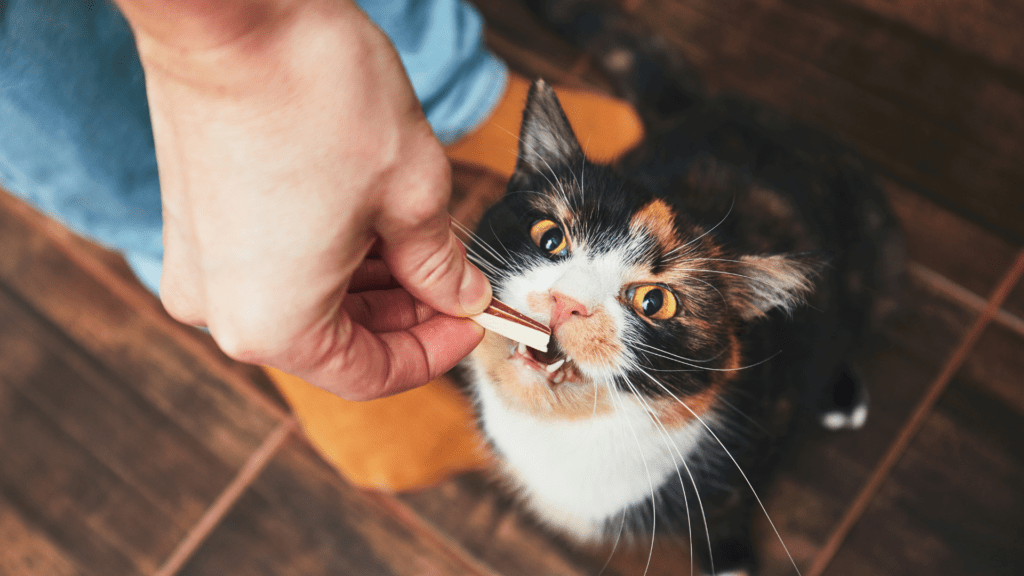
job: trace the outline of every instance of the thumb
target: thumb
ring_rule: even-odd
[[[483,273],[467,260],[464,247],[451,230],[449,216],[442,211],[423,220],[417,225],[385,231],[381,230],[382,246],[381,255],[395,279],[416,298],[436,310],[454,316],[466,316],[482,312],[491,301],[491,286]]]

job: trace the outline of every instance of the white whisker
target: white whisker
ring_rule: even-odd
[[[646,376],[659,386],[674,399],[696,419],[701,424],[720,446],[739,472],[750,489],[752,494],[757,502],[785,551],[792,565],[798,576],[802,575],[795,561],[760,498],[746,474],[718,436],[706,422],[699,415],[680,399],[665,385],[650,375],[645,373]]]

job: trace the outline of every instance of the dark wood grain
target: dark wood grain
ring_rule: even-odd
[[[504,575],[558,574],[568,576],[583,576],[597,574],[605,559],[597,559],[590,551],[573,547],[539,526],[533,518],[516,507],[513,500],[494,484],[477,474],[464,474],[431,489],[402,495],[402,501],[496,571]]]
[[[175,427],[166,428],[166,419],[148,420],[153,415],[110,388],[105,375],[77,349],[0,292],[0,396],[0,508],[32,522],[35,534],[44,534],[51,545],[87,574],[141,574],[154,569],[219,490],[218,468],[205,469],[211,458],[200,449],[198,458],[187,458],[188,448],[197,448],[185,438],[185,450],[169,441]],[[179,475],[181,486],[172,486],[172,479],[159,479],[160,472]],[[197,465],[205,467],[187,474],[183,468]],[[219,476],[228,477],[222,464]]]
[[[1024,6],[1017,2],[1001,0],[947,0],[939,4],[929,0],[842,0],[847,4],[869,11],[894,22],[900,23],[939,41],[979,55],[999,65],[1024,74],[1024,60],[1020,56],[1024,51],[1024,37],[1019,32],[1024,26]]]
[[[519,2],[512,0],[475,0],[473,3],[484,17],[487,24],[486,35],[488,47],[506,62],[512,70],[529,78],[543,78],[552,84],[583,88],[595,89],[608,93],[612,92],[610,83],[587,59],[581,51],[539,24],[532,14]]]
[[[882,185],[903,229],[910,258],[964,287],[981,297],[988,297],[1015,257],[1016,249],[1012,244],[972,222],[889,180],[883,180]]]
[[[154,407],[134,387],[122,380],[120,376],[90,356],[53,326],[35,314],[25,303],[0,283],[0,360],[0,373],[5,386],[20,393],[85,451],[101,462],[172,519],[164,521],[179,531],[187,530],[231,479],[234,469],[165,414]],[[8,445],[4,455],[11,457],[17,446]],[[30,443],[19,450],[33,451]]]
[[[1004,308],[1011,313],[1015,315],[1019,319],[1024,319],[1024,282],[1020,282],[1015,288],[1004,303]]]
[[[1019,545],[1024,523],[1024,414],[986,392],[984,388],[958,380],[953,383],[837,556],[826,573],[831,576],[919,574],[1016,576],[1024,565],[1024,549]]]
[[[814,11],[779,0],[738,0],[731,2],[647,0],[636,14],[651,28],[668,39],[690,60],[711,89],[737,92],[766,103],[844,141],[894,177],[963,211],[984,224],[1020,240],[1024,235],[1024,219],[1019,218],[1019,191],[1024,180],[1019,144],[1005,127],[1021,125],[1021,90],[995,75],[978,81],[973,63],[955,57],[935,56],[915,38],[892,37],[885,23],[864,18],[843,20],[844,13]],[[945,82],[964,82],[952,90],[947,105]],[[967,79],[984,85],[973,93]],[[911,73],[922,68],[923,78]],[[819,6],[832,6],[837,3],[815,3]]]
[[[965,383],[979,388],[1008,407],[1024,415],[1024,338],[1024,334],[993,323],[985,332],[962,368],[960,376]]]
[[[480,574],[478,570],[462,561],[448,549],[399,521],[373,498],[349,486],[300,440],[292,438],[281,450],[179,574],[191,576],[230,574],[240,576],[263,574],[305,576],[351,574],[374,576],[410,574]]]
[[[242,391],[225,383],[215,368],[198,359],[182,344],[179,334],[154,321],[152,315],[145,315],[77,265],[62,250],[68,250],[68,244],[57,243],[45,230],[57,230],[59,234],[71,235],[56,224],[35,213],[28,213],[20,201],[0,191],[0,243],[5,249],[0,255],[0,279],[29,306],[93,357],[116,370],[117,374],[150,404],[233,467],[239,467],[272,428],[277,419],[262,410]]]
[[[0,549],[0,574],[9,575],[58,576],[84,576],[85,574],[77,565],[36,526],[33,519],[25,517],[18,513],[10,503],[0,496],[0,541],[4,544]]]

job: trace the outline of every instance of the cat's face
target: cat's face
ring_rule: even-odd
[[[497,298],[552,328],[552,344],[544,354],[490,333],[472,357],[507,407],[545,418],[578,419],[616,410],[623,402],[638,403],[655,412],[665,426],[682,425],[714,404],[714,400],[745,361],[736,337],[737,329],[777,306],[793,306],[809,289],[814,266],[799,257],[735,255],[717,243],[712,230],[695,225],[677,206],[671,193],[659,197],[630,185],[607,168],[587,162],[551,90],[540,82],[531,92],[524,117],[519,162],[504,198],[484,215],[470,250],[491,281]]]

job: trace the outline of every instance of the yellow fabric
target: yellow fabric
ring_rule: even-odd
[[[327,460],[353,484],[363,488],[390,491],[414,490],[436,483],[453,474],[485,467],[489,458],[469,403],[447,379],[442,377],[421,388],[392,397],[362,403],[342,400],[295,377],[268,367],[267,372],[291,405],[307,436]],[[587,156],[596,160],[614,159],[636,144],[642,136],[642,125],[635,111],[626,103],[598,94],[562,88],[554,88]],[[507,178],[513,172],[517,154],[519,128],[527,94],[531,83],[521,76],[511,75],[505,95],[488,120],[475,131],[448,148],[449,159],[489,169]]]
[[[436,483],[457,472],[483,468],[488,460],[483,439],[477,429],[471,405],[446,377],[436,379],[424,387],[391,397],[365,402],[346,401],[281,371],[267,367],[266,371],[291,405],[307,436],[322,455],[356,486],[389,492],[417,489]]]
[[[584,151],[588,158],[599,161],[608,161],[616,158],[637,144],[643,136],[642,123],[637,113],[628,103],[601,94],[555,86],[555,91]],[[488,120],[473,132],[448,147],[447,154],[450,160],[472,164],[488,169],[507,178],[513,173],[517,157],[519,129],[528,92],[532,82],[520,76],[511,73],[505,95]]]

